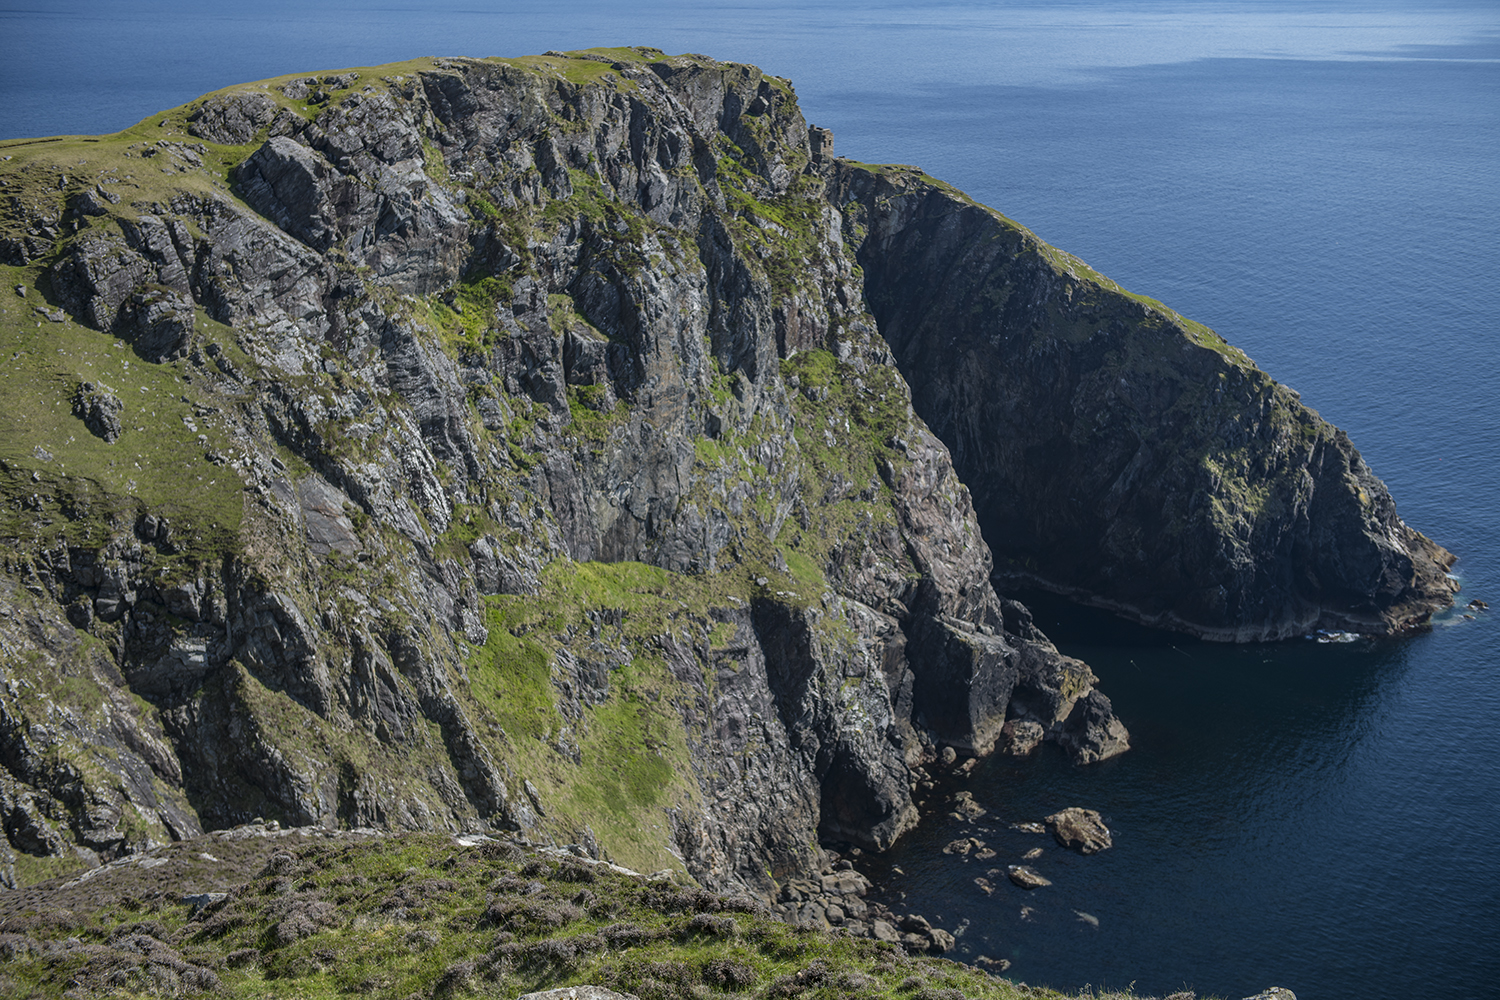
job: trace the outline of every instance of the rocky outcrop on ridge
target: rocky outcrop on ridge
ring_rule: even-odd
[[[707,886],[775,887],[823,868],[819,840],[881,850],[916,822],[913,789],[929,765],[991,753],[1008,718],[1087,763],[1123,751],[1128,737],[1087,665],[1059,653],[1020,604],[996,594],[991,553],[964,478],[988,410],[957,434],[953,410],[929,407],[939,349],[919,358],[901,291],[943,245],[910,204],[968,205],[934,181],[901,181],[833,159],[831,134],[806,126],[789,83],[745,66],[626,48],[505,60],[433,60],[233,88],[114,136],[17,145],[1,172],[0,260],[23,293],[0,304],[7,406],[0,458],[7,616],[0,620],[6,832],[25,871],[95,863],[172,839],[264,818],[295,826],[518,830],[646,871],[677,866]],[[1333,522],[1344,564],[1384,558]],[[1114,322],[1132,344],[1160,325],[1150,311]],[[45,328],[30,315],[36,293],[64,314]],[[953,383],[1003,402],[1008,384],[972,385],[956,372]]]

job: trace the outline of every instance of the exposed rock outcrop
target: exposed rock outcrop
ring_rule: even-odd
[[[994,485],[1042,490],[1014,501],[1068,510],[1046,484],[1002,478],[1000,451],[972,466],[995,406],[1034,407],[1047,428],[1058,382],[1036,366],[1078,345],[1037,325],[1067,259],[937,184],[835,161],[831,134],[807,128],[788,83],[749,67],[640,49],[504,60],[441,60],[235,88],[102,143],[29,146],[4,168],[14,210],[0,228],[0,246],[65,316],[50,329],[116,384],[131,373],[130,434],[109,445],[110,406],[48,396],[85,378],[39,367],[19,413],[77,412],[76,434],[40,419],[23,448],[0,447],[6,587],[28,596],[9,611],[0,701],[10,725],[6,833],[23,853],[109,858],[163,838],[265,818],[299,826],[521,830],[647,871],[680,866],[704,884],[761,890],[823,868],[819,840],[881,850],[914,824],[923,764],[989,754],[1003,737],[1053,740],[1082,764],[1122,752],[1128,739],[1087,665],[1060,654],[1020,604],[997,595],[983,524],[1007,547],[1029,526],[996,514]],[[1332,432],[1294,408],[1323,457],[1313,480],[1364,490],[1365,508],[1323,485],[1287,510],[1290,553],[1306,538],[1375,609],[1359,621],[1377,630],[1436,598],[1419,547],[1368,476]],[[1231,492],[1186,519],[1173,571],[1196,586],[1239,557],[1240,524],[1269,525],[1273,506]],[[1179,394],[1180,325],[1135,304],[1107,324],[1146,396]],[[986,324],[953,326],[1004,354],[949,354],[912,310],[954,306],[907,286],[967,274]],[[1291,608],[1263,559],[1234,579],[1242,606]],[[69,364],[8,310],[0,322],[25,364]],[[1282,460],[1284,438],[1245,431],[1241,479]],[[56,685],[67,642],[88,650],[89,689]],[[1238,361],[1236,391],[1286,403],[1286,392]],[[1119,575],[1135,565],[1108,547],[1095,564]],[[985,240],[980,274],[963,262],[967,237]],[[1047,280],[1017,292],[1005,268]],[[1206,372],[1232,355],[1200,346]],[[1176,439],[1155,436],[1141,448],[1165,455]],[[978,515],[963,476],[985,484]],[[934,366],[958,369],[945,396]],[[1088,298],[1106,285],[1074,276]],[[79,745],[112,748],[97,763]]]
[[[856,240],[870,308],[912,389],[915,409],[952,450],[956,470],[971,490],[986,539],[1000,558],[997,580],[1045,587],[1155,625],[1231,642],[1280,639],[1323,628],[1385,634],[1412,627],[1451,602],[1457,585],[1445,574],[1455,557],[1401,521],[1386,488],[1370,471],[1348,439],[1210,330],[1149,299],[1131,294],[997,213],[910,168],[873,168],[841,163],[831,172],[849,238]]]
[[[1029,890],[1052,885],[1051,881],[1040,874],[1035,868],[1025,865],[1009,865],[1006,870],[1009,878],[1014,884],[1024,889]]]
[[[1069,807],[1046,817],[1046,822],[1058,843],[1064,847],[1073,848],[1084,854],[1096,853],[1113,846],[1112,836],[1098,811],[1075,807]]]
[[[109,444],[118,439],[123,430],[121,419],[123,405],[119,398],[104,387],[88,382],[81,382],[77,390],[73,402],[73,413],[82,420],[89,431]]]

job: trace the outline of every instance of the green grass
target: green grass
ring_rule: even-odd
[[[585,750],[590,766],[590,788],[574,790],[588,798],[595,794],[603,806],[620,817],[631,820],[641,810],[657,805],[675,776],[673,765],[661,751],[674,741],[675,727],[638,696],[627,694],[592,710],[590,721],[591,738]]]
[[[634,82],[621,77],[608,62],[584,58],[581,52],[589,52],[607,56],[614,51],[625,53],[624,59],[611,56],[612,61],[640,62],[640,55],[632,50],[584,50],[578,53],[568,53],[561,57],[547,56],[528,56],[502,60],[507,64],[556,78],[578,86],[593,85],[611,85],[622,91],[639,90]]]
[[[488,630],[487,642],[471,658],[469,666],[470,691],[492,712],[512,738],[545,739],[559,729],[561,722],[551,684],[552,655],[546,647],[533,639],[518,637],[512,630],[518,627],[524,613],[523,602],[513,598],[493,597],[486,599],[485,625]]]
[[[235,471],[207,460],[210,453],[234,455],[231,440],[219,422],[196,413],[193,401],[217,403],[193,387],[187,362],[147,364],[116,339],[67,321],[55,324],[31,312],[41,298],[25,269],[0,268],[6,291],[0,298],[0,397],[7,401],[0,413],[0,537],[23,540],[28,549],[45,547],[57,539],[92,548],[145,512],[165,514],[172,523],[177,561],[204,562],[235,549],[242,510],[242,485]],[[72,411],[73,396],[82,381],[109,387],[124,405],[121,438],[110,444],[95,436]],[[209,337],[227,331],[199,321]],[[33,289],[24,299],[13,292],[17,283]]]
[[[628,407],[618,401],[612,412],[599,409],[605,400],[606,386],[594,384],[590,385],[569,385],[567,391],[571,420],[570,433],[600,450],[613,430],[624,423],[628,415]]]
[[[707,651],[727,644],[734,631],[721,623],[722,610],[734,607],[730,597],[766,592],[803,592],[790,603],[809,602],[822,592],[809,585],[821,580],[812,564],[788,558],[789,575],[771,569],[769,548],[763,561],[748,561],[722,573],[684,575],[639,563],[581,563],[558,559],[544,569],[538,595],[486,597],[487,642],[466,657],[468,688],[482,727],[487,718],[507,734],[503,755],[517,777],[533,781],[548,809],[543,825],[560,841],[578,840],[587,828],[613,859],[642,870],[682,869],[672,849],[666,809],[699,807],[689,742],[698,738],[691,708],[701,694],[674,677],[663,650],[668,639],[702,666]],[[602,672],[602,700],[586,700],[565,714],[561,707],[562,651],[593,661]],[[712,698],[713,672],[704,670],[704,681]]]
[[[594,564],[560,560],[545,569],[542,594],[526,597],[499,596],[486,599],[487,643],[468,660],[469,689],[479,706],[508,733],[512,762],[541,789],[549,811],[546,821],[565,839],[577,839],[587,827],[614,858],[653,869],[682,866],[670,853],[664,807],[689,804],[698,793],[688,760],[682,716],[672,701],[677,688],[655,642],[666,631],[698,633],[704,627],[684,613],[684,592],[706,601],[694,580],[638,563]],[[582,706],[581,718],[567,720],[558,709],[557,654],[566,645],[577,655],[587,655],[587,643],[562,643],[569,629],[588,624],[590,613],[607,617],[600,641],[619,652],[608,673],[606,701]]]
[[[164,886],[137,868],[107,873],[87,897],[67,889],[31,896],[32,906],[12,909],[4,922],[13,943],[5,972],[17,996],[127,997],[212,995],[233,998],[312,998],[505,997],[568,985],[599,984],[649,1000],[730,996],[759,1000],[1064,1000],[1064,994],[1017,984],[938,957],[910,955],[890,944],[795,929],[771,919],[751,901],[524,851],[503,841],[463,848],[441,834],[409,834],[386,838],[231,842],[208,838],[158,850],[176,884]],[[223,858],[219,868],[244,871],[225,900],[198,911],[179,902],[183,886],[199,892],[214,869],[197,858],[205,850]],[[1087,992],[1098,1000],[1132,994]]]

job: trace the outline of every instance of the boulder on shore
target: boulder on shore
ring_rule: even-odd
[[[1004,753],[1014,756],[1027,756],[1041,744],[1046,732],[1038,722],[1028,720],[1013,719],[1006,722],[1002,728],[1002,748]]]

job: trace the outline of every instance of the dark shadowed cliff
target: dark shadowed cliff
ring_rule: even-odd
[[[0,577],[0,815],[24,879],[261,816],[300,826],[519,830],[649,870],[679,866],[704,884],[758,889],[816,867],[819,839],[883,848],[916,821],[913,771],[950,747],[964,756],[991,752],[1007,718],[1031,721],[1083,763],[1123,751],[1127,737],[1086,665],[1062,655],[991,582],[993,546],[1007,572],[1200,634],[1249,639],[1332,625],[1382,633],[1417,622],[1450,598],[1446,553],[1407,527],[1346,440],[1207,330],[1126,293],[1004,219],[916,172],[835,161],[831,136],[804,123],[789,83],[750,67],[624,48],[506,60],[433,60],[231,88],[115,135],[5,143],[0,461],[5,571]]]
[[[1450,603],[1457,585],[1445,574],[1454,557],[1399,519],[1394,503],[1347,438],[1212,331],[1155,302],[1124,290],[997,213],[912,170],[840,163],[834,184],[848,234],[857,239],[869,307],[913,392],[916,411],[953,452],[955,467],[973,494],[984,537],[999,557],[998,581],[1042,586],[1153,624],[1220,641],[1283,639],[1323,628],[1382,635],[1411,628]]]

